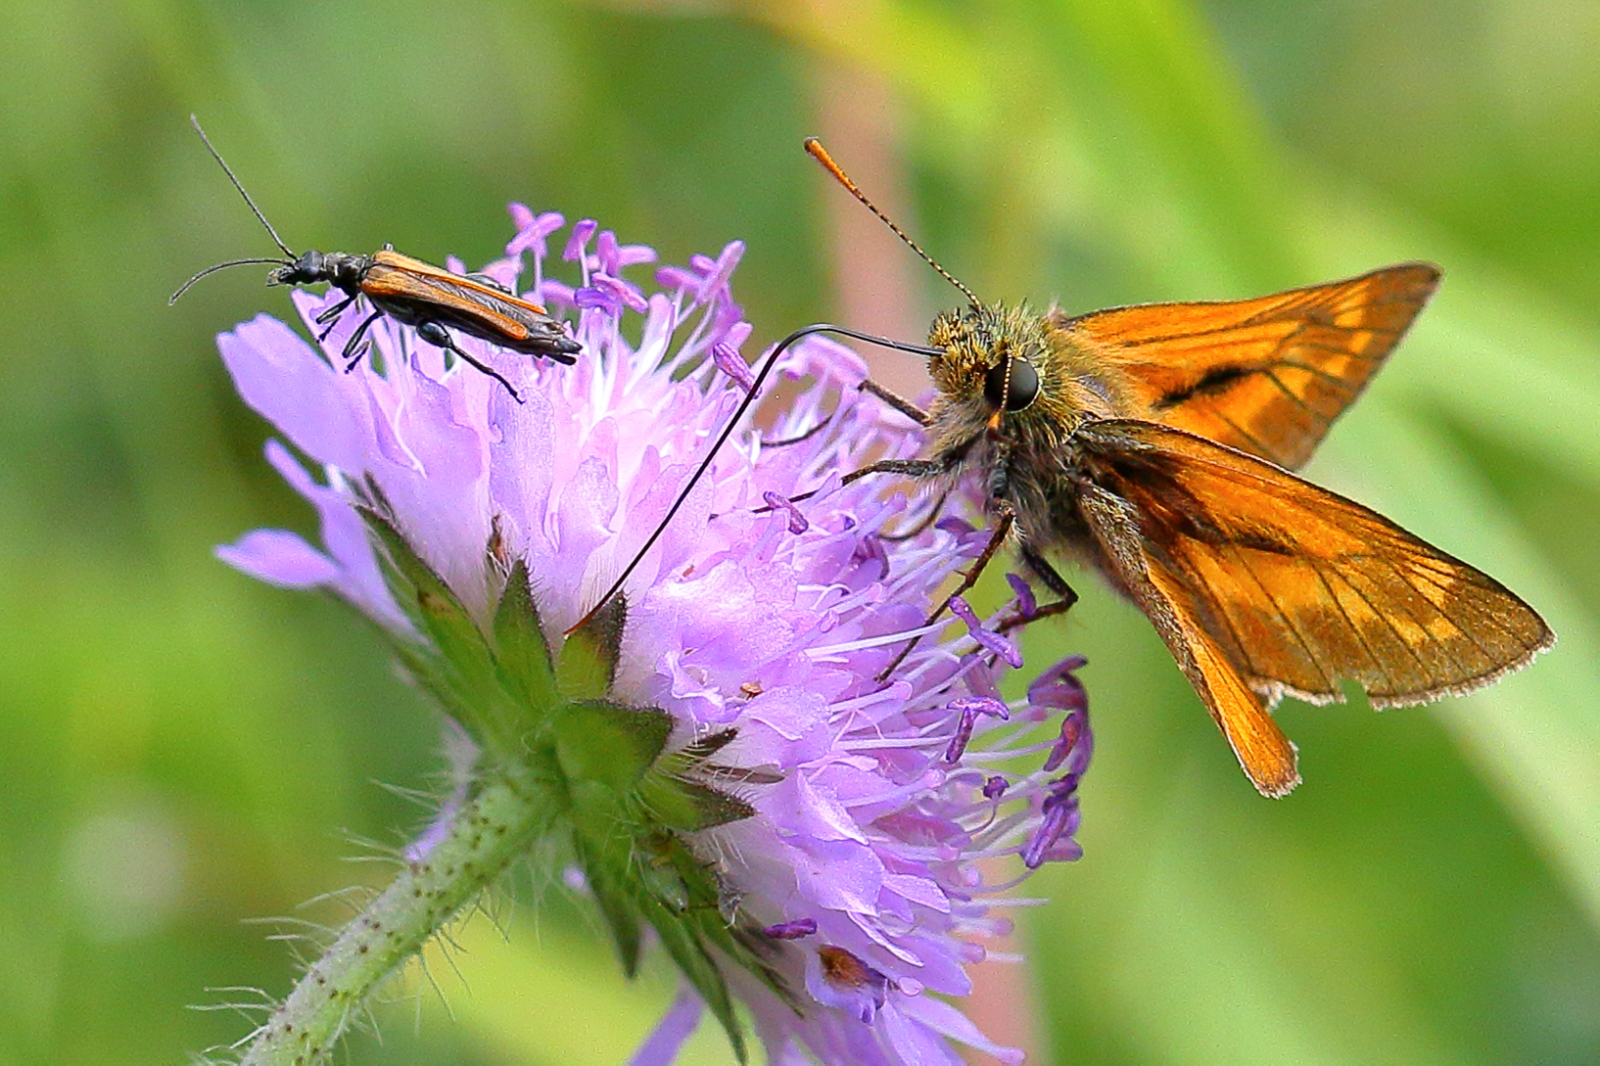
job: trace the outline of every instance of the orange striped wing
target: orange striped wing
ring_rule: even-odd
[[[1118,372],[1128,388],[1123,415],[1176,427],[1267,459],[1291,470],[1304,464],[1335,418],[1357,397],[1435,289],[1440,275],[1432,265],[1413,263],[1389,267],[1354,278],[1244,301],[1156,304],[1105,310],[1073,319],[1058,316],[1052,323],[1065,343],[1085,350]]]
[[[1147,422],[1116,420],[1090,423],[1076,435],[1088,484],[1081,495],[1084,517],[1124,584],[1154,624],[1226,736],[1258,790],[1280,796],[1299,782],[1293,748],[1266,712],[1285,694],[1318,703],[1341,700],[1340,680],[1360,682],[1375,708],[1421,702],[1473,690],[1525,665],[1555,637],[1535,611],[1494,579],[1426,543],[1366,507],[1310,484],[1269,463],[1186,432]]]
[[[362,287],[369,295],[380,299],[413,301],[453,312],[488,329],[486,339],[527,340],[533,335],[527,324],[502,312],[508,306],[540,316],[548,316],[544,308],[497,288],[390,250],[374,254],[374,265],[363,280]]]

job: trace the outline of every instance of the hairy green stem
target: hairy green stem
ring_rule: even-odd
[[[308,1066],[325,1061],[339,1037],[377,987],[482,891],[488,887],[549,828],[560,807],[560,798],[538,779],[511,780],[496,774],[450,819],[445,836],[422,858],[407,862],[400,875],[343,930],[323,955],[308,969],[290,995],[250,1038],[240,1061],[245,1066]]]

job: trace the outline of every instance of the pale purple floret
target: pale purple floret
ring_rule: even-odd
[[[1023,701],[1004,702],[995,679],[1022,661],[1014,643],[990,629],[963,600],[953,607],[963,621],[924,638],[885,681],[877,678],[923,626],[940,584],[982,552],[988,533],[951,518],[905,542],[884,539],[916,521],[902,486],[881,478],[840,481],[866,457],[911,457],[920,442],[860,387],[861,360],[834,342],[810,338],[784,355],[781,376],[810,381],[765,430],[736,433],[626,586],[627,627],[612,697],[673,714],[681,743],[729,726],[738,732],[715,761],[764,774],[738,793],[757,813],[692,838],[698,852],[738,894],[741,918],[779,942],[774,962],[806,1009],[798,1016],[751,973],[729,972],[774,1063],[959,1064],[952,1040],[1014,1063],[1020,1054],[987,1041],[950,1001],[971,991],[966,965],[984,958],[981,940],[1003,927],[986,902],[1006,886],[987,882],[977,859],[1018,855],[1029,865],[1076,856],[1077,790],[1092,744],[1075,666],[1046,674]],[[487,544],[526,562],[548,641],[556,646],[648,538],[747,389],[728,360],[752,333],[729,289],[743,244],[654,271],[657,292],[620,280],[621,272],[656,257],[583,219],[565,242],[566,282],[544,277],[546,251],[562,220],[513,205],[517,235],[494,270],[513,280],[530,266],[536,299],[574,315],[574,335],[584,347],[574,366],[559,366],[458,336],[464,348],[508,377],[525,403],[473,368],[446,367],[443,353],[386,317],[370,329],[375,355],[348,374],[332,365],[361,314],[345,313],[318,350],[281,323],[261,316],[218,339],[240,394],[288,439],[268,444],[269,461],[318,509],[321,547],[281,531],[254,531],[218,553],[241,571],[283,586],[329,588],[405,639],[421,640],[392,598],[355,505],[372,486],[390,509],[395,527],[479,619],[489,616],[496,577]],[[1062,712],[1079,722],[1055,762],[1070,773],[994,774],[992,765],[1048,750],[1028,728]],[[675,1006],[640,1062],[667,1063],[699,1015],[692,993]],[[307,328],[337,297],[292,294]],[[1032,608],[1021,589],[1006,618]]]
[[[790,533],[799,534],[806,532],[809,527],[809,522],[802,511],[791,501],[775,492],[767,491],[762,493],[762,498],[768,508],[777,511],[782,511],[789,516],[788,526]]]
[[[996,698],[988,696],[960,697],[951,701],[947,708],[959,714],[956,730],[944,754],[944,761],[951,764],[960,762],[972,735],[980,714],[996,717],[1002,720],[1009,720],[1009,711],[1005,703]]]

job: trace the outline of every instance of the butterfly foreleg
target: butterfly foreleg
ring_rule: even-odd
[[[961,583],[929,615],[923,625],[932,625],[947,611],[955,599],[971,589],[1008,538],[1015,522],[1015,512],[1005,500],[998,500],[995,509],[995,524],[988,542],[983,550],[964,574]],[[900,665],[921,640],[920,635],[911,639],[900,652],[878,676],[878,680],[884,680]]]
[[[887,459],[878,461],[843,476],[842,484],[848,484],[867,476],[880,473],[894,473],[917,478],[931,478],[947,472],[949,468],[948,464],[934,460],[912,459]]]

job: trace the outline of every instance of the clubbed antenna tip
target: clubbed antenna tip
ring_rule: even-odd
[[[869,199],[832,158],[816,137],[807,137],[804,142],[804,148],[844,187],[875,215],[888,226],[890,230],[941,276],[966,296],[973,307],[980,307],[980,302],[974,293],[945,269]]]

